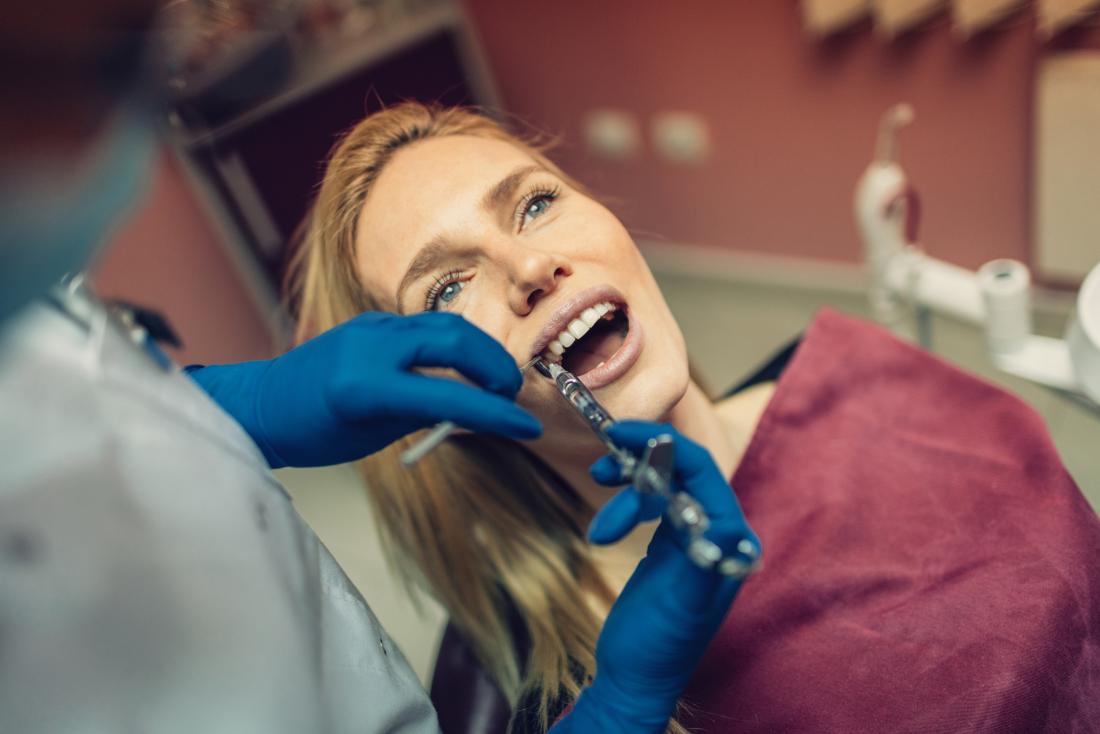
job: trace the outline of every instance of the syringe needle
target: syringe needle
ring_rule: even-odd
[[[524,367],[523,372],[529,367],[533,365],[540,374],[549,379],[553,379],[553,375],[546,361],[540,356],[535,358]]]

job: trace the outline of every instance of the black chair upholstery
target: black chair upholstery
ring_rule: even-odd
[[[510,710],[506,700],[483,669],[465,640],[455,628],[448,623],[440,644],[431,683],[430,698],[436,709],[442,734],[504,734],[509,726]]]

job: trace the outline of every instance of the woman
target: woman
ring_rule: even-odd
[[[901,345],[869,327],[826,312],[810,329],[774,400],[770,384],[714,404],[691,378],[682,335],[624,225],[537,150],[484,117],[465,111],[406,104],[370,116],[346,134],[332,154],[297,260],[296,292],[304,334],[327,329],[365,310],[456,312],[493,336],[523,365],[538,355],[565,362],[617,417],[667,421],[708,449],[724,475],[734,478],[748,517],[769,550],[769,567],[749,585],[708,656],[681,720],[716,731],[767,721],[768,729],[903,730],[883,722],[911,721],[930,690],[895,697],[873,689],[892,670],[903,688],[915,659],[943,664],[945,648],[970,638],[900,633],[917,623],[890,606],[933,603],[936,614],[968,609],[990,566],[1009,562],[1004,552],[947,569],[941,557],[896,552],[896,539],[926,550],[938,523],[956,522],[955,535],[935,550],[953,560],[985,529],[963,527],[974,506],[920,488],[944,457],[920,443],[889,445],[867,464],[854,460],[874,450],[882,425],[865,425],[872,403],[898,405],[898,385],[920,403],[922,391],[965,394],[982,402],[985,418],[967,428],[972,446],[943,448],[948,457],[1008,447],[1029,457],[1028,476],[1042,484],[1043,500],[1064,509],[1035,524],[1039,536],[1056,532],[1066,548],[1053,575],[1074,578],[1055,590],[1058,601],[1081,600],[1078,631],[1100,630],[1100,581],[1069,562],[1100,549],[1100,529],[1058,464],[1038,423],[1007,444],[982,433],[991,419],[1035,420],[1011,398]],[[617,545],[596,551],[585,542],[585,525],[612,494],[587,475],[602,449],[547,381],[530,372],[518,399],[544,422],[544,437],[525,446],[481,435],[456,438],[409,471],[398,464],[399,445],[364,463],[373,502],[394,558],[410,580],[438,597],[523,721],[544,728],[575,696],[593,670],[592,652],[604,614],[643,553],[653,528],[643,526]],[[1078,696],[1034,685],[1028,672],[1027,689],[1045,715],[1096,721],[1100,712]],[[962,426],[959,415],[909,410],[913,420],[887,421],[887,428],[919,429],[931,437]],[[1057,656],[1044,650],[1043,665],[1085,682],[1084,670],[1100,672],[1100,654]],[[1021,476],[994,463],[953,467],[949,485]],[[850,649],[859,668],[847,685],[796,677],[818,665],[842,666]],[[999,694],[982,690],[968,704],[980,722],[1012,720]],[[888,471],[908,472],[884,503],[859,499]],[[964,588],[963,601],[902,593],[934,580]],[[824,368],[847,349],[862,349],[865,363],[844,379]],[[979,669],[958,665],[940,670],[947,687],[976,679]],[[863,539],[894,512],[913,512],[900,527]],[[866,614],[893,613],[900,626],[871,629]],[[873,699],[865,705],[831,705],[861,690]],[[1012,671],[1014,662],[998,652],[986,664]],[[1036,624],[1063,617],[1044,608]],[[890,645],[859,647],[876,634]],[[801,592],[787,582],[806,573]]]

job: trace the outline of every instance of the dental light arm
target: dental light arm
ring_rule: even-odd
[[[1089,373],[1094,381],[1100,379],[1096,364],[1089,365],[1090,350],[1095,357],[1098,341],[1089,338],[1088,318],[1091,312],[1094,321],[1100,308],[1096,303],[1088,304],[1088,290],[1083,286],[1078,299],[1078,309],[1064,340],[1031,334],[1030,275],[1023,263],[1005,259],[993,260],[973,272],[931,257],[915,248],[906,248],[892,258],[885,272],[884,290],[901,298],[984,328],[992,361],[1001,370],[1065,392],[1074,393],[1095,403],[1100,401],[1096,386],[1090,387]],[[1091,281],[1100,282],[1099,264],[1090,276]]]
[[[1077,310],[1062,340],[1031,334],[1030,274],[1026,266],[1014,260],[1000,259],[988,262],[975,272],[932,257],[916,245],[917,198],[895,158],[897,129],[912,120],[912,109],[900,104],[887,112],[880,128],[876,157],[865,171],[857,187],[854,204],[855,217],[865,246],[865,255],[870,271],[869,296],[873,315],[880,323],[898,329],[906,315],[905,305],[915,306],[919,317],[929,309],[984,328],[991,359],[1000,370],[1053,388],[1100,413],[1100,263],[1089,273],[1078,295]]]

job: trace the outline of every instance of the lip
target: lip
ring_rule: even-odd
[[[587,308],[606,301],[613,303],[626,314],[629,326],[625,341],[615,353],[602,365],[578,377],[590,390],[607,385],[620,377],[637,361],[642,349],[644,337],[640,324],[635,321],[623,296],[617,289],[607,284],[603,284],[585,289],[558,306],[533,343],[530,358],[541,355],[551,341]]]
[[[625,299],[619,291],[610,285],[605,284],[588,288],[578,293],[560,305],[551,315],[549,319],[534,341],[529,358],[532,359],[542,354],[549,343],[586,309],[604,301],[608,301],[620,306],[626,306]]]

